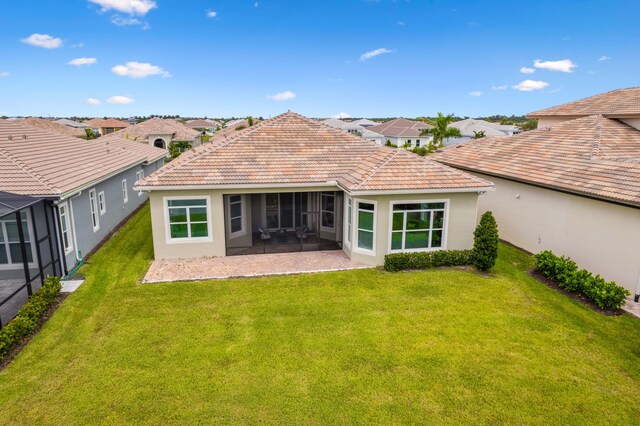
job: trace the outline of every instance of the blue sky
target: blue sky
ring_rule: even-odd
[[[251,0],[215,1],[139,0],[34,0],[0,2],[0,114],[56,116],[121,116],[154,114],[179,114],[183,116],[271,116],[289,110],[318,118],[339,113],[369,117],[434,115],[438,111],[460,115],[519,114],[617,88],[640,85],[640,27],[636,24],[640,11],[639,1],[491,1],[347,0],[337,1]]]

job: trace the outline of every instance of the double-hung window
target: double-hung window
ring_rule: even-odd
[[[105,195],[104,191],[102,191],[98,193],[98,202],[100,215],[104,215],[106,212],[106,204]]]
[[[391,251],[415,251],[444,248],[444,242],[445,226],[446,202],[422,202],[420,203],[401,203],[393,204],[392,211]]]
[[[128,180],[124,179],[122,181],[122,190],[123,202],[125,205],[128,201],[128,192],[127,181]]]
[[[229,233],[231,238],[233,238],[245,234],[243,217],[245,208],[244,207],[244,201],[242,195],[230,195],[228,198],[228,219]]]
[[[166,209],[168,240],[171,242],[187,242],[210,241],[210,211],[208,198],[171,198],[166,200]]]
[[[144,177],[144,171],[142,170],[140,170],[136,172],[136,181],[142,180]],[[138,196],[141,196],[143,193],[143,191],[136,191],[138,192]]]
[[[14,214],[0,220],[0,269],[11,269],[21,267],[23,260],[19,234],[18,223]],[[20,225],[22,229],[24,238],[27,257],[27,262],[31,264],[34,260],[32,245],[30,241],[30,227],[28,221],[29,217],[25,211],[20,212]]]
[[[68,207],[68,203],[64,203],[59,205],[60,226],[61,230],[63,244],[66,255],[71,252],[73,248],[70,232],[70,227]]]
[[[335,229],[335,192],[321,192],[321,224],[322,228]]]
[[[357,247],[362,250],[373,252],[375,244],[375,203],[363,202],[357,201]]]
[[[94,232],[98,231],[100,227],[99,223],[98,208],[96,193],[95,189],[91,189],[89,192],[90,210],[92,225]]]

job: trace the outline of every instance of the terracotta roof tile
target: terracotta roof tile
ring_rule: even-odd
[[[200,132],[189,127],[173,119],[164,119],[156,117],[128,127],[101,137],[100,140],[104,141],[109,140],[122,139],[130,141],[144,142],[149,143],[148,138],[150,134],[154,135],[159,134],[173,134],[172,139],[178,141],[191,141],[200,136]]]
[[[529,113],[527,116],[531,118],[553,116],[583,116],[601,114],[609,117],[640,116],[640,87],[615,90],[556,106]]]
[[[348,190],[358,191],[373,190],[434,189],[489,187],[491,183],[439,164],[401,149],[380,146],[375,143],[294,113],[289,112],[234,133],[225,139],[193,149],[146,178],[140,184],[145,186],[204,185],[323,183],[337,182]]]
[[[369,126],[366,130],[381,134],[387,137],[419,137],[422,130],[434,127],[422,121],[409,120],[402,118],[397,118],[399,119],[390,120],[380,124]]]

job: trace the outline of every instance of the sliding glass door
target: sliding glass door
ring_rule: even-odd
[[[295,208],[294,199],[294,193],[270,193],[265,195],[265,208],[266,226],[270,229],[293,229],[294,227]]]

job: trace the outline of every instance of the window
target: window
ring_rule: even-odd
[[[245,234],[244,229],[244,222],[243,218],[244,214],[244,199],[242,195],[230,195],[228,199],[228,223],[230,236],[233,237],[239,236]]]
[[[14,267],[21,267],[23,261],[20,242],[18,226],[15,216],[12,214],[10,219],[6,217],[0,220],[0,269],[4,266],[9,268]],[[30,228],[27,213],[23,211],[20,214],[20,225],[23,231],[28,264],[33,263],[34,259],[32,246],[30,242]]]
[[[444,242],[445,218],[446,202],[423,202],[421,203],[403,203],[393,204],[392,212],[391,251],[419,250],[443,248]]]
[[[350,246],[352,237],[352,233],[353,225],[352,227],[353,217],[353,202],[351,197],[347,197],[347,210],[346,214],[347,218],[347,223],[345,241],[348,246]]]
[[[95,188],[89,191],[90,210],[92,222],[93,231],[95,232],[100,229],[99,223],[98,208]]]
[[[420,147],[420,141],[418,138],[416,141],[416,147]]]
[[[166,205],[167,209],[168,227],[168,237],[169,241],[183,241],[187,242],[200,241],[210,241],[209,226],[209,202],[208,198],[178,199],[168,199]]]
[[[140,170],[136,172],[136,181],[142,180],[144,177],[144,170]],[[138,196],[140,196],[144,193],[141,191],[136,191],[138,192]]]
[[[335,192],[322,192],[321,197],[321,226],[325,228],[334,229],[335,219]]]
[[[102,192],[98,193],[98,203],[100,215],[104,215],[106,212],[106,204],[104,191],[100,191]]]
[[[70,253],[72,251],[73,247],[70,234],[70,225],[69,220],[68,207],[67,202],[59,206],[60,225],[64,249],[66,254]]]
[[[128,192],[127,181],[128,180],[124,179],[122,181],[122,188],[123,202],[125,205],[128,201]]]
[[[366,202],[357,202],[357,247],[367,251],[374,251],[375,231],[375,204]]]

